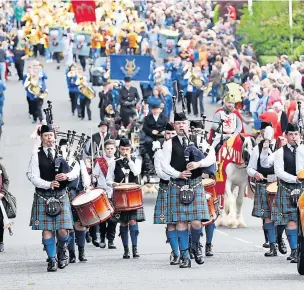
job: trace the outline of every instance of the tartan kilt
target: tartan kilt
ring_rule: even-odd
[[[161,183],[159,185],[159,189],[155,206],[154,211],[154,224],[167,224],[168,218],[168,194],[169,184]]]
[[[70,203],[68,192],[62,199],[61,197],[60,201],[62,206],[62,210],[60,214],[55,217],[48,216],[45,211],[45,207],[46,201],[35,193],[33,202],[30,223],[32,230],[45,230],[54,231],[62,229],[73,229],[73,221]],[[53,195],[50,191],[46,191],[43,193],[38,193],[47,199]],[[58,194],[58,197],[65,193],[65,189]]]
[[[204,188],[201,182],[201,178],[195,178],[197,179],[183,180],[175,180],[169,183],[168,200],[168,223],[184,222],[188,222],[196,220],[205,221],[210,220],[210,218],[208,206]],[[187,184],[194,188],[195,185],[194,191],[195,197],[193,202],[189,204],[184,204],[180,202],[180,187]]]
[[[73,200],[73,199],[77,197],[81,192],[81,191],[74,189],[69,189],[69,198],[70,204]],[[73,221],[76,222],[80,220],[76,210],[72,205],[71,203],[71,209],[72,213]]]
[[[142,206],[142,208],[135,210],[123,212],[115,212],[114,216],[118,214],[121,216],[118,218],[118,222],[128,224],[130,220],[134,220],[138,222],[142,222],[145,221],[145,216],[144,209]]]
[[[266,183],[256,183],[255,191],[254,196],[254,204],[252,214],[252,216],[262,218],[271,218],[271,208],[270,208],[268,203],[267,196],[266,188],[268,184]]]
[[[288,189],[287,191],[285,184],[283,187],[281,183],[279,183],[278,188],[277,194],[275,198],[273,203],[271,215],[271,219],[275,222],[276,225],[286,225],[289,221],[293,221],[297,222],[297,207],[295,207],[291,204],[290,199],[290,191],[297,188],[300,189],[304,187],[304,185],[300,184],[290,184],[288,185]]]

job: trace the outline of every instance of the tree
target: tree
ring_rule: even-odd
[[[253,1],[252,10],[252,15],[248,10],[247,4],[242,11],[243,14],[240,20],[240,24],[238,26],[237,32],[242,38],[242,43],[252,43],[257,54],[258,55],[268,55],[285,54],[290,55],[292,52],[292,47],[290,41],[290,36],[293,35],[293,47],[296,48],[300,46],[304,37],[304,33],[303,29],[304,23],[304,16],[302,12],[304,9],[304,4],[301,2],[293,1],[293,28],[291,32],[289,25],[289,18],[288,1],[265,1],[261,2]]]

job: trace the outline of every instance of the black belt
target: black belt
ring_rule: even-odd
[[[170,181],[168,180],[166,180],[160,179],[160,182],[158,183],[168,185]]]
[[[279,183],[286,187],[293,186],[294,186],[298,183],[288,183],[282,180],[280,180]]]

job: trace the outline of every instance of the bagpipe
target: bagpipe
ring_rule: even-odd
[[[298,109],[298,113],[299,111],[298,116],[297,125],[298,125],[301,138],[301,144],[304,144],[304,122],[301,110],[301,106],[302,104],[300,100],[298,103],[297,101]]]

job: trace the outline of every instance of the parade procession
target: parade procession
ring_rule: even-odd
[[[0,266],[0,289],[88,289],[94,287],[105,289],[193,289],[197,287],[228,289],[239,287],[246,289],[303,289],[304,269],[304,48],[303,43],[304,3],[300,1],[275,1],[147,0],[50,0],[0,0]]]

